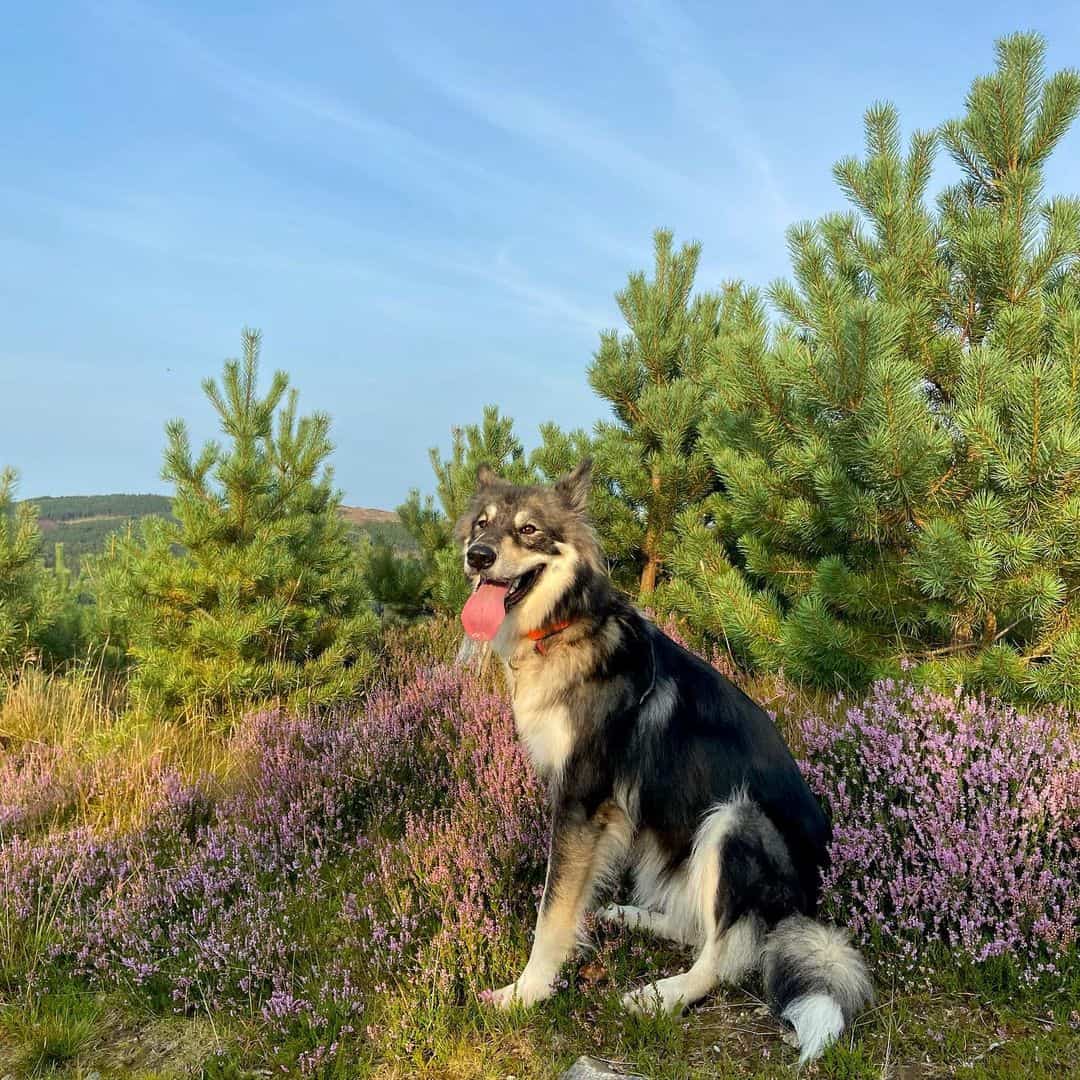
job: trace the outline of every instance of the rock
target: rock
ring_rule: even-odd
[[[637,1074],[629,1074],[617,1071],[605,1063],[587,1056],[582,1056],[567,1070],[560,1076],[559,1080],[647,1080]]]

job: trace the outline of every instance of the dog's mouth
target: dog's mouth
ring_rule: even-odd
[[[524,598],[537,582],[544,569],[542,564],[512,579],[498,579],[481,575],[478,580],[474,591],[478,591],[486,586],[490,586],[504,590],[503,599],[504,610],[507,612]]]
[[[544,566],[540,565],[512,579],[499,579],[483,575],[479,576],[475,587],[462,612],[462,621],[467,634],[475,640],[490,641],[494,639],[507,613],[529,593],[543,572]]]

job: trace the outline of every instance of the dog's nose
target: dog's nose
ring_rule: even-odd
[[[484,570],[490,568],[496,560],[497,556],[495,550],[490,546],[478,543],[471,546],[467,551],[466,560],[471,567],[477,570]]]

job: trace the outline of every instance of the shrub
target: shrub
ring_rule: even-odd
[[[683,514],[668,565],[675,577],[654,603],[688,617],[698,632],[725,643],[745,666],[832,688],[866,687],[876,678],[899,675],[901,658],[916,660],[920,681],[1039,701],[1080,701],[1080,486],[1080,289],[1080,199],[1044,192],[1046,162],[1080,110],[1080,71],[1044,72],[1045,41],[1022,33],[998,41],[996,71],[973,82],[962,117],[904,143],[894,108],[878,104],[866,112],[866,157],[843,159],[833,170],[850,210],[790,229],[795,282],[774,284],[768,297],[783,319],[774,325],[759,294],[736,288],[701,381],[712,389],[700,442],[718,481],[718,491]],[[937,145],[946,149],[961,176],[932,203],[930,188]]]
[[[184,422],[170,422],[163,477],[177,485],[172,507],[176,519],[144,518],[138,535],[118,539],[112,552],[94,562],[99,600],[128,642],[133,661],[132,697],[157,713],[228,713],[274,698],[303,708],[354,699],[366,686],[375,664],[371,647],[377,628],[358,560],[338,511],[338,499],[326,461],[331,450],[327,415],[297,416],[297,392],[288,393],[288,376],[277,371],[264,395],[258,392],[259,334],[245,331],[243,359],[226,362],[221,384],[206,379],[203,389],[217,413],[227,446],[209,443],[194,457]]]
[[[4,793],[0,806],[0,844],[14,835],[27,833],[56,821],[77,802],[85,768],[59,747],[48,744],[27,743],[6,751],[0,759],[0,788]]]
[[[598,484],[590,502],[617,577],[648,600],[666,571],[665,554],[672,544],[677,516],[704,497],[715,484],[698,436],[708,411],[703,375],[721,318],[722,298],[709,292],[691,297],[701,248],[696,242],[675,249],[672,232],[659,230],[654,235],[654,275],[650,281],[642,271],[630,274],[626,287],[615,295],[628,332],[605,331],[588,372],[590,386],[611,407],[612,418],[596,423],[594,449]]]
[[[524,759],[505,698],[488,689],[476,678],[442,668],[411,690],[433,703],[449,692],[449,708],[431,730],[430,754],[444,765],[446,780],[441,799],[433,805],[409,808],[401,844],[388,846],[379,862],[383,895],[395,898],[394,923],[408,916],[414,950],[401,958],[404,969],[428,981],[454,1000],[512,975],[509,967],[522,961],[507,950],[525,947],[519,935],[538,899],[546,853],[546,818],[541,786]]]
[[[16,475],[10,468],[0,471],[0,670],[12,670],[39,653],[45,635],[56,620],[60,605],[60,591],[57,580],[44,566],[41,557],[41,534],[37,522],[37,509],[31,504],[14,502]]]
[[[938,693],[885,680],[876,684],[864,702],[846,709],[839,723],[808,715],[800,724],[807,755],[803,765],[812,787],[831,812],[834,828],[831,865],[824,877],[825,904],[835,919],[850,925],[863,940],[879,935],[906,961],[917,961],[934,943],[942,943],[977,965],[996,957],[1010,957],[1028,980],[1057,975],[1059,961],[1076,946],[1080,898],[1080,745],[1065,715],[1053,711],[1027,714],[981,697]]]

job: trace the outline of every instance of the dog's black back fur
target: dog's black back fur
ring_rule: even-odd
[[[798,880],[782,882],[785,893],[769,922],[795,911],[810,915],[816,911],[821,867],[825,865],[830,834],[829,823],[771,718],[717,670],[664,634],[614,592],[605,590],[604,605],[597,611],[595,596],[578,598],[594,620],[615,619],[620,625],[619,643],[602,661],[582,688],[581,702],[568,701],[580,725],[578,741],[552,794],[564,805],[577,802],[588,815],[617,790],[637,790],[639,828],[649,830],[664,849],[672,872],[689,856],[692,840],[705,812],[743,790],[766,815],[785,842]],[[659,682],[666,688],[664,714],[653,724],[645,718]],[[592,679],[624,687],[615,700],[593,693]]]

